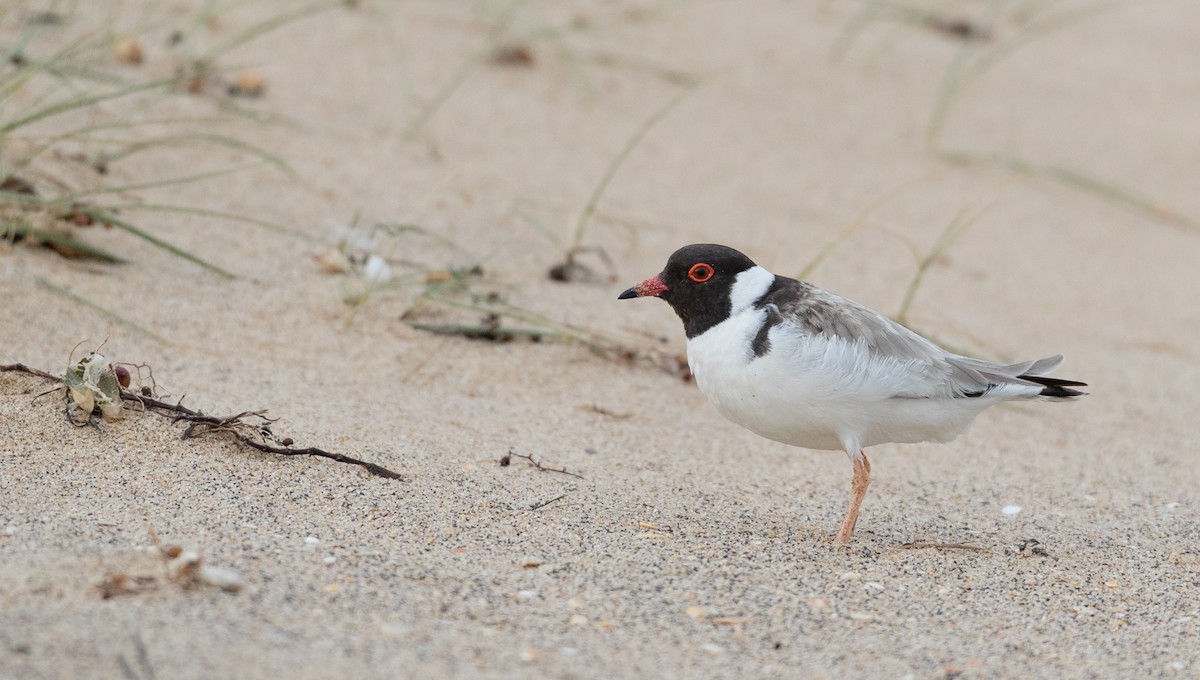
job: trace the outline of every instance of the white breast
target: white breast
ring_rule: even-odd
[[[771,283],[753,269],[741,274],[733,289],[734,309],[731,317],[688,341],[688,362],[701,390],[725,417],[769,439],[805,448],[856,451],[865,446],[886,442],[948,441],[966,430],[975,414],[995,402],[988,399],[896,398],[921,369],[905,362],[873,356],[865,343],[833,336],[804,334],[797,325],[786,323],[773,327],[769,334],[770,351],[758,358],[753,353],[753,341],[766,319],[767,311],[752,305]]]

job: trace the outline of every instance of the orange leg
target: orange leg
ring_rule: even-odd
[[[870,464],[864,452],[859,451],[859,457],[854,457],[854,475],[852,483],[852,496],[843,522],[834,543],[844,544],[849,542],[853,534],[860,507],[870,482]]]

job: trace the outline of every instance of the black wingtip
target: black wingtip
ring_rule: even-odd
[[[1050,398],[1070,398],[1087,395],[1087,393],[1071,388],[1088,386],[1083,382],[1042,376],[1023,375],[1019,378],[1042,385],[1044,388],[1039,395]]]

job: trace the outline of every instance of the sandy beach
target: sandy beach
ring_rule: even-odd
[[[197,55],[213,55],[202,91],[114,99],[0,134],[4,174],[21,150],[84,124],[145,121],[89,139],[69,138],[22,173],[43,196],[67,183],[91,204],[120,206],[120,218],[233,276],[223,276],[120,228],[77,228],[80,239],[127,259],[126,265],[67,258],[26,241],[0,240],[0,359],[60,375],[95,347],[110,361],[151,367],[156,398],[221,418],[266,408],[276,438],[378,464],[403,476],[392,480],[327,458],[260,453],[217,431],[182,439],[187,424],[129,406],[122,421],[72,425],[58,383],[17,371],[0,372],[0,678],[702,678],[1200,678],[1200,388],[1200,132],[1196,2],[951,3],[586,1],[335,3],[234,43],[244,31],[296,10],[283,0],[250,3],[101,3],[69,13],[26,48],[33,59],[73,35],[138,36],[140,64],[106,48],[92,65],[129,83],[170,77]],[[1059,376],[1087,381],[1090,395],[1070,403],[1022,402],[989,409],[955,442],[872,447],[873,480],[852,544],[834,545],[853,471],[845,454],[775,444],[722,419],[677,364],[686,343],[677,317],[659,300],[617,301],[620,291],[659,271],[672,250],[696,241],[733,245],[772,271],[808,280],[891,315],[953,350],[995,361],[1067,355]],[[109,136],[162,138],[166,119],[190,119],[198,136],[115,159],[101,176],[79,160],[110,149]],[[45,77],[3,91],[18,66],[10,57],[0,84],[0,127],[38,105]],[[176,545],[233,578],[230,588],[188,579],[161,551]],[[0,16],[4,49],[18,45],[46,3],[20,3]],[[577,247],[568,282],[547,275]],[[228,95],[249,74],[263,91]]]

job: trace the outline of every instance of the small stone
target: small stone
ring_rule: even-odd
[[[539,658],[540,654],[538,650],[531,648],[525,648],[520,653],[520,657],[522,661],[529,663],[536,661]]]
[[[332,565],[337,561],[337,557],[333,555],[328,555],[323,558],[323,563],[327,565]]]
[[[137,65],[143,63],[143,52],[139,42],[135,38],[127,37],[117,41],[114,46],[114,53],[119,62],[131,65]]]
[[[872,622],[876,620],[876,617],[872,614],[861,612],[852,612],[847,615],[852,620],[862,622]]]
[[[686,615],[693,619],[699,620],[705,618],[706,612],[704,608],[697,606],[690,606],[685,609]]]
[[[849,571],[851,572],[846,572],[840,575],[840,580],[851,581],[856,581],[861,579],[861,575],[857,572]]]
[[[702,650],[712,655],[716,656],[724,654],[725,650],[719,645],[709,642],[711,643],[704,643],[701,647]]]
[[[570,624],[580,626],[588,624],[588,620],[585,616],[578,614],[574,614],[570,616],[569,621]]]
[[[314,547],[320,543],[320,539],[313,536],[308,536],[304,538],[304,542],[305,546],[310,548]]]
[[[534,590],[521,590],[517,592],[517,597],[518,601],[528,601],[534,599],[538,597],[538,591]]]
[[[1002,509],[1002,513],[1007,516],[1014,516],[1022,511],[1022,507],[1018,505],[1007,505]]]
[[[233,96],[254,97],[259,97],[264,93],[266,85],[264,76],[256,72],[251,71],[240,75],[234,84],[229,87],[228,93]]]

